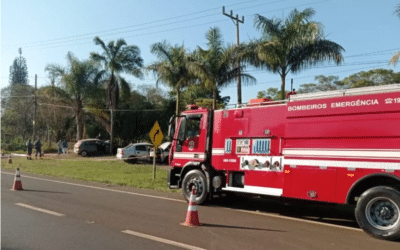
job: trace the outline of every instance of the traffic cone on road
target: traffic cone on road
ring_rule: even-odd
[[[189,227],[193,227],[200,226],[199,220],[198,216],[197,205],[195,201],[195,193],[196,189],[197,188],[193,187],[189,201],[189,205],[187,213],[186,220],[183,224],[182,222],[181,225]]]
[[[17,168],[15,177],[13,186],[11,190],[15,190],[19,191],[23,190],[22,185],[20,174],[19,168]]]
[[[11,164],[12,164],[12,160],[11,153],[8,159],[8,163]]]

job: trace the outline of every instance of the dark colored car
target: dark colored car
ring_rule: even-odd
[[[96,139],[85,139],[77,142],[74,146],[74,153],[76,153],[85,157],[89,155],[95,155],[108,154],[109,152],[110,146],[109,142],[106,142],[102,140]]]

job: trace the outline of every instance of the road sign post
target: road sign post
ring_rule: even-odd
[[[151,141],[152,142],[154,146],[153,165],[153,180],[155,180],[156,176],[156,159],[157,149],[159,145],[160,145],[163,138],[163,135],[160,127],[158,123],[158,121],[156,121],[156,122],[151,130],[149,134]]]
[[[157,147],[154,148],[153,163],[153,180],[157,179],[156,178],[156,157]]]

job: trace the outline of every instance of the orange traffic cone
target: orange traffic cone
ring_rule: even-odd
[[[12,164],[12,160],[11,153],[8,159],[8,163],[11,164]]]
[[[23,190],[22,185],[20,174],[19,168],[17,168],[15,177],[13,186],[11,190],[16,190],[20,191]]]
[[[191,227],[201,226],[200,225],[198,216],[197,205],[195,201],[195,193],[196,189],[197,188],[193,187],[189,201],[189,205],[187,213],[186,220],[183,224],[182,222],[181,225]]]

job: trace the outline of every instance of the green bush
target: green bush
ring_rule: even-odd
[[[3,153],[7,154],[11,152],[16,153],[26,153],[27,149],[26,150],[26,145],[27,139],[23,139],[22,137],[14,137],[13,139],[7,140],[3,138],[2,137],[1,144],[1,153]],[[42,141],[42,149],[44,153],[56,153],[57,149],[56,142],[51,143],[51,148],[49,143],[45,142]],[[34,144],[34,142],[31,143]],[[34,152],[34,147],[33,150]]]
[[[22,137],[14,137],[8,141],[3,138],[2,137],[1,143],[1,147],[2,151],[6,152],[10,151],[14,152],[16,151],[20,151],[24,152],[26,149],[26,145],[25,147],[26,141],[24,141]]]

